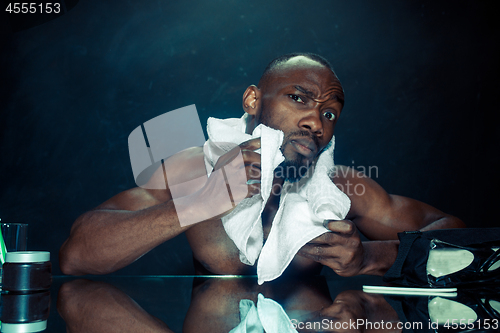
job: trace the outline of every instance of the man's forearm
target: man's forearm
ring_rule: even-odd
[[[70,236],[60,249],[60,265],[63,273],[72,275],[95,274],[104,274],[113,272],[128,265],[155,247],[185,231],[189,227],[180,227],[172,200],[164,203],[138,211],[110,210],[96,210],[88,212],[79,217],[72,228]]]

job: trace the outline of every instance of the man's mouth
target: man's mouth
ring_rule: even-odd
[[[290,144],[302,155],[307,158],[309,158],[314,157],[317,151],[317,147],[315,143],[312,140],[304,138],[299,138],[301,139],[294,139],[290,141]]]

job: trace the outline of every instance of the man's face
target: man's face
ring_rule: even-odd
[[[302,166],[309,167],[314,159],[330,141],[333,135],[334,128],[342,109],[343,91],[339,81],[329,69],[314,61],[304,57],[295,57],[285,63],[272,73],[271,77],[261,88],[262,95],[259,122],[284,132],[284,140],[281,150],[285,158],[284,166],[300,168]]]

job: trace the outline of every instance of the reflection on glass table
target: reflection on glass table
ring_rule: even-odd
[[[462,328],[469,332],[498,328],[499,290],[494,288],[470,291],[462,290],[457,297],[450,298],[430,296],[416,296],[368,294],[360,290],[363,284],[379,284],[373,277],[339,278],[318,277],[304,279],[282,279],[259,286],[255,277],[170,277],[102,278],[98,281],[74,279],[63,283],[58,294],[57,310],[65,322],[68,332],[260,332],[267,331],[286,332],[278,325],[287,323],[290,332],[432,332],[456,328]],[[277,308],[259,305],[260,301],[277,304]],[[286,317],[279,315],[281,308]]]
[[[470,290],[459,289],[457,297],[415,296],[369,294],[361,290],[363,285],[382,285],[381,279],[370,276],[348,278],[318,276],[310,278],[295,278],[281,279],[258,286],[256,277],[162,276],[107,276],[83,278],[55,277],[50,294],[52,301],[46,332],[260,332],[315,332],[439,332],[455,328],[459,331],[475,332],[492,331],[499,327],[500,291],[496,286],[484,286],[479,289]],[[5,294],[1,304],[5,313]]]

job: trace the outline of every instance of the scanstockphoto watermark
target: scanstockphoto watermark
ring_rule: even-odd
[[[290,165],[284,166],[280,165],[274,171],[275,177],[287,179],[299,179],[298,181],[288,182],[281,184],[275,184],[270,192],[275,195],[279,195],[283,192],[288,192],[292,191],[299,193],[302,187],[306,185],[308,180],[314,173],[327,174],[341,191],[350,196],[360,196],[364,195],[366,191],[366,187],[363,181],[359,181],[365,178],[378,179],[379,171],[377,166],[371,166],[355,165],[354,160],[352,165],[348,167],[342,166],[337,166],[331,169],[327,169],[323,167],[316,167],[314,164],[310,166],[304,165],[300,166]],[[259,165],[252,164],[249,175],[253,178],[261,178]],[[324,193],[329,185],[328,183],[319,183],[313,190],[319,193]]]
[[[353,159],[350,165],[339,166],[329,169],[318,167],[314,164],[310,165],[303,165],[299,166],[295,165],[279,165],[274,172],[277,177],[298,179],[309,176],[316,171],[326,173],[332,178],[346,178],[367,177],[373,179],[377,179],[379,176],[379,170],[378,166],[372,166],[356,165]],[[252,172],[258,172],[250,175],[254,176],[260,176],[259,172],[260,168],[256,165],[253,165]]]
[[[379,178],[379,170],[378,166],[373,165],[367,166],[360,164],[356,164],[354,160],[352,160],[350,165],[345,165],[349,168],[334,168],[332,176],[343,177],[345,178],[349,176],[363,175],[368,178],[375,179]]]
[[[360,319],[345,321],[342,322],[326,318],[320,321],[299,321],[296,319],[291,319],[292,328],[302,330],[375,330],[388,330],[395,329],[400,330],[404,329],[417,331],[422,330],[424,326],[422,322],[395,322],[383,321],[374,322],[364,319]]]

